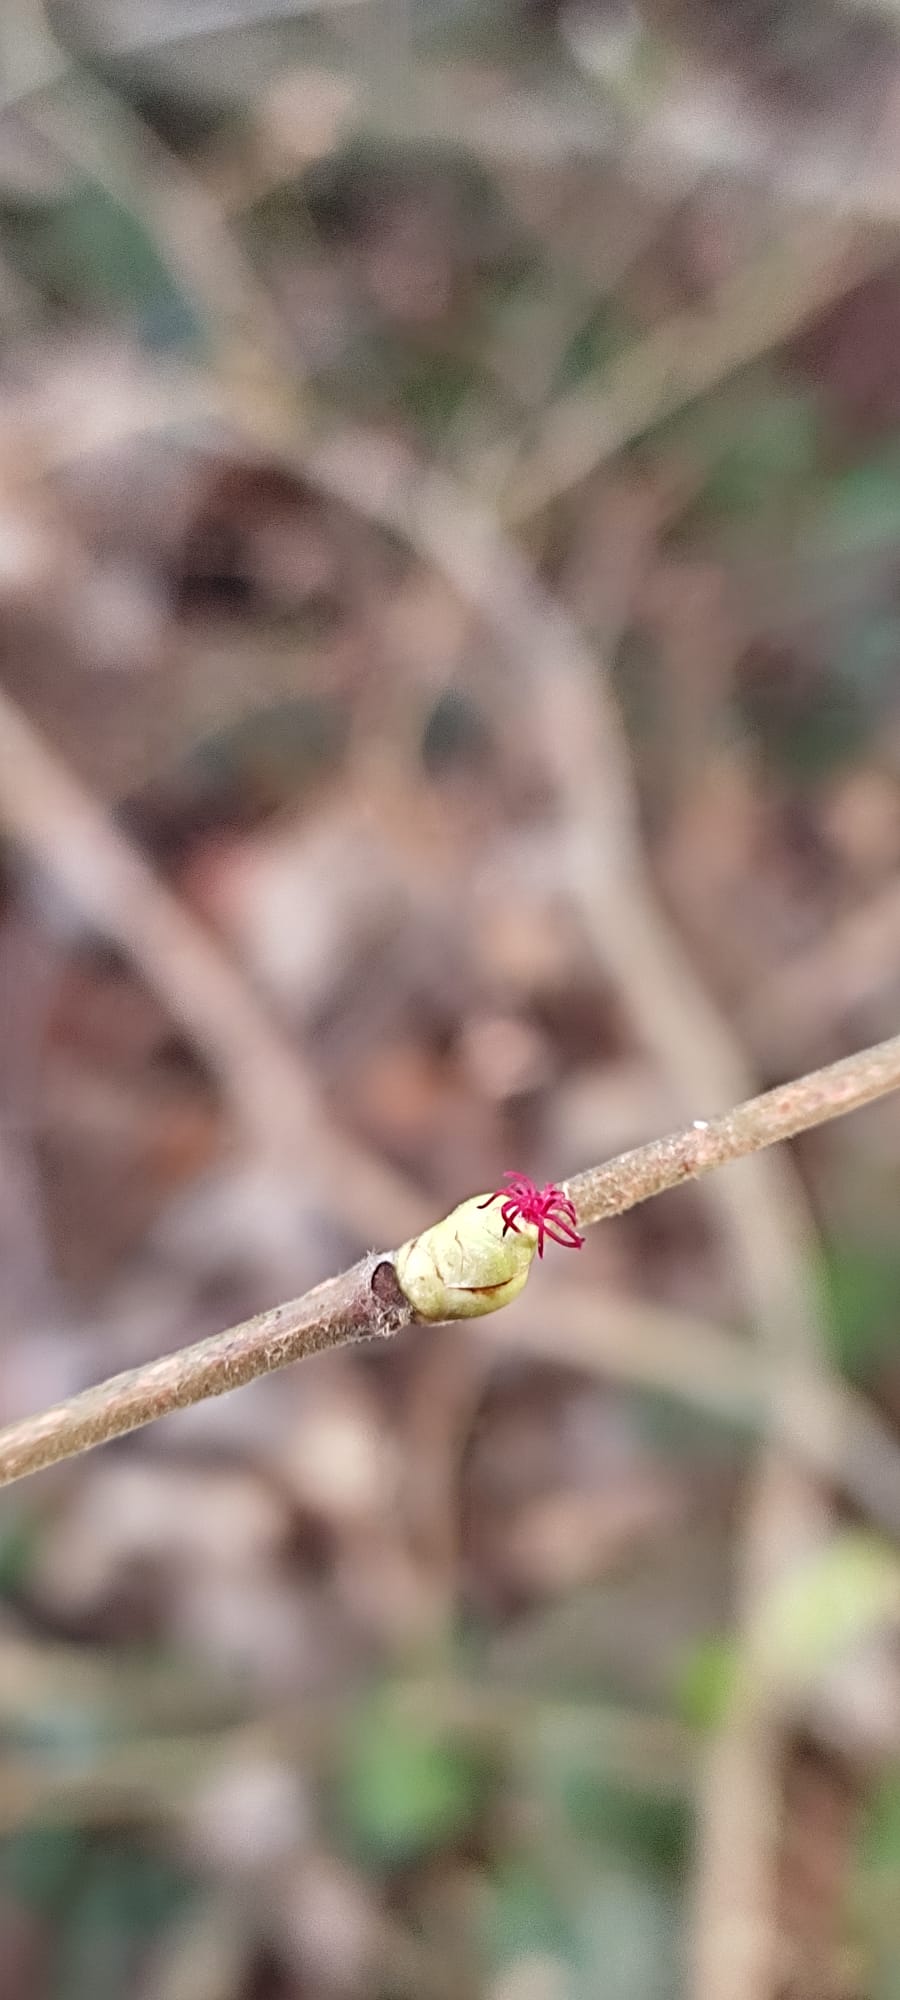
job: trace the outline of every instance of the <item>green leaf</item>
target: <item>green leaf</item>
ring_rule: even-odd
[[[504,1869],[495,1881],[486,1942],[491,1966],[499,1970],[530,1960],[552,1961],[558,1969],[558,1991],[569,2000],[628,2000],[674,2000],[681,1986],[677,1932],[678,1899],[641,1871],[621,1866],[579,1869],[576,1860],[572,1870],[565,1869],[565,1889],[550,1884],[547,1875],[532,1864],[520,1862]]]
[[[898,1918],[897,1882],[900,1877],[900,1774],[896,1769],[884,1777],[874,1791],[859,1835],[853,1905],[865,1960],[865,1991],[870,2000],[896,2000],[900,1990],[900,1922]]]
[[[900,1312],[900,1255],[892,1246],[845,1243],[831,1247],[822,1272],[826,1314],[831,1333],[834,1356],[840,1366],[858,1379],[866,1379],[881,1359],[896,1345]]]
[[[24,1828],[4,1842],[0,1851],[0,1881],[11,1899],[44,1913],[56,1912],[70,1889],[85,1851],[86,1839],[81,1829],[70,1825],[36,1825]]]
[[[767,695],[745,690],[739,704],[747,723],[760,740],[767,759],[796,785],[818,782],[855,764],[871,733],[859,689],[833,671],[822,670],[813,695],[796,708],[783,709]]]
[[[499,1871],[493,1886],[493,1896],[488,1915],[486,1944],[491,1965],[500,1968],[520,1958],[538,1955],[564,1959],[571,1955],[571,1927],[557,1897],[537,1867],[523,1860],[511,1861]]]
[[[437,353],[418,351],[411,345],[400,361],[395,392],[401,409],[407,411],[430,442],[439,443],[449,423],[481,386],[477,369],[464,355],[450,349]]]
[[[677,1688],[678,1709],[687,1722],[704,1729],[713,1729],[725,1713],[734,1685],[736,1660],[733,1642],[727,1638],[713,1637],[701,1642],[692,1652],[682,1669]]]
[[[869,1804],[860,1835],[859,1862],[864,1871],[876,1873],[883,1870],[900,1871],[900,1773],[892,1772],[880,1781]]]
[[[746,523],[749,517],[770,525],[774,514],[799,505],[816,473],[821,444],[819,405],[814,394],[788,389],[772,378],[746,378],[733,389],[698,404],[663,428],[662,441],[705,465],[705,479],[696,511],[703,516]]]
[[[572,338],[557,371],[554,386],[557,393],[575,390],[596,376],[598,389],[602,387],[602,372],[628,344],[629,330],[618,304],[604,302],[588,317]]]
[[[184,1907],[192,1892],[186,1878],[165,1860],[127,1840],[87,1848],[74,1893],[69,1899],[67,1920],[60,1934],[53,2000],[116,2000],[135,1989],[135,1974],[140,1952]]]
[[[802,1687],[818,1677],[834,1660],[887,1621],[900,1616],[900,1562],[892,1548],[856,1530],[838,1534],[828,1548],[787,1580],[770,1598],[763,1637],[763,1667],[777,1687]]]
[[[7,1521],[0,1537],[0,1595],[10,1595],[18,1592],[27,1582],[40,1539],[40,1528],[35,1514],[22,1508]]]
[[[873,1951],[866,1991],[867,2000],[897,2000],[900,1995],[900,1937],[880,1936]]]
[[[168,346],[196,337],[201,329],[190,304],[176,286],[150,235],[138,218],[98,186],[84,186],[66,200],[19,216],[9,227],[14,254],[33,281],[69,304],[91,307],[112,306],[141,315],[146,333]]]
[[[844,618],[836,620],[829,648],[832,670],[836,678],[850,684],[864,703],[867,718],[872,725],[882,710],[891,708],[896,696],[898,669],[900,665],[900,617],[895,609],[874,604],[867,593],[866,601]]]
[[[799,494],[814,472],[819,448],[819,419],[816,401],[813,396],[774,388],[757,394],[746,393],[741,400],[723,411],[713,405],[705,419],[711,468],[703,497],[706,507],[730,516],[758,515]]]
[[[460,1834],[471,1820],[482,1800],[485,1774],[481,1765],[463,1746],[411,1718],[401,1717],[380,1702],[366,1712],[353,1733],[339,1789],[340,1811],[351,1840],[370,1861],[391,1865],[409,1861],[427,1850]]]
[[[629,1861],[655,1872],[678,1873],[685,1855],[690,1818],[684,1802],[674,1797],[633,1790],[609,1776],[593,1774],[583,1767],[572,1766],[561,1774],[563,1803],[571,1828],[581,1840],[595,1841]]]
[[[615,1867],[599,1876],[582,1902],[578,1931],[579,1963],[578,2000],[595,2000],[599,1992],[605,2000],[676,2000],[685,1988],[679,1933],[679,1902],[676,1895],[652,1876],[635,1869]]]
[[[892,446],[887,450],[872,457],[864,463],[843,471],[830,481],[808,525],[804,538],[807,548],[817,555],[846,555],[874,550],[900,540],[900,448]]]
[[[816,1679],[842,1655],[885,1622],[900,1618],[900,1562],[892,1549],[860,1531],[849,1530],[836,1536],[830,1546],[795,1572],[769,1597],[762,1636],[761,1667],[776,1688],[803,1688]],[[683,1670],[678,1691],[680,1712],[695,1725],[712,1727],[720,1720],[735,1688],[738,1665],[732,1644],[726,1639],[710,1639],[698,1647]]]

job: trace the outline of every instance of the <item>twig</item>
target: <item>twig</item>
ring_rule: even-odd
[[[557,400],[550,409],[537,441],[515,474],[503,512],[511,522],[520,523],[554,501],[657,424],[673,417],[721,382],[797,334],[808,321],[885,262],[894,245],[881,237],[860,238],[858,226],[836,224],[833,214],[824,222],[808,219],[750,264],[727,278],[701,307],[676,314],[623,351],[596,381]]]
[[[35,22],[40,68],[37,84],[20,97],[19,115],[71,164],[142,221],[169,276],[207,340],[221,374],[235,374],[244,389],[251,388],[262,368],[269,381],[279,367],[296,382],[300,360],[291,350],[276,313],[214,198],[121,96],[78,60],[49,29],[43,5],[38,5]],[[296,407],[296,390],[289,399]]]
[[[614,1161],[569,1178],[564,1187],[575,1203],[581,1224],[593,1223],[624,1211],[653,1195],[684,1180],[698,1178],[729,1162],[756,1152],[878,1098],[900,1086],[900,1040],[898,1036],[795,1081],[777,1087],[717,1118],[696,1121],[689,1129],[625,1153]]]
[[[305,1295],[160,1360],[123,1373],[39,1415],[0,1431],[0,1486],[9,1483],[198,1402],[226,1392],[308,1355],[351,1341],[392,1335],[416,1318],[398,1285],[390,1254],[372,1256]],[[900,1087],[900,1036],[745,1104],[700,1130],[695,1126],[637,1149],[568,1181],[568,1188],[584,1225],[624,1212],[636,1203],[835,1116],[842,1115]]]
[[[301,1297],[270,1309],[234,1327],[149,1364],[129,1370],[50,1409],[40,1417],[26,1419],[0,1433],[0,1486],[90,1449],[173,1412],[245,1384],[259,1376],[343,1342],[395,1333],[411,1320],[412,1312],[399,1288],[390,1262],[373,1255]]]

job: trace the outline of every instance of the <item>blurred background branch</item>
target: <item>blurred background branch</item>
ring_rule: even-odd
[[[897,390],[900,44],[891,0],[765,5],[593,0],[341,0],[320,4],[18,0],[0,22],[0,952],[4,1334],[0,1402],[7,1421],[298,1293],[517,1164],[540,1179],[620,1151],[895,1033],[900,986],[894,905],[900,853]],[[497,1324],[333,1355],[190,1412],[9,1496],[0,1531],[0,1686],[9,1660],[0,1947],[11,1997],[461,1995],[494,2000],[669,1996],[879,2000],[897,1990],[896,1106],[891,1099],[593,1232],[570,1284],[550,1279]],[[195,1671],[202,1690],[174,1750],[144,1682],[123,1718],[110,1690],[148,1648],[161,1671]],[[425,1652],[437,1664],[417,1707],[388,1701]],[[234,1668],[244,1693],[238,1725],[218,1699]],[[67,1649],[69,1685],[40,1680],[55,1647]],[[86,1709],[74,1655],[104,1671]]]

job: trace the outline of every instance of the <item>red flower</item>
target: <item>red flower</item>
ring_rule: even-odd
[[[485,1209],[498,1200],[502,1203],[503,1236],[510,1230],[517,1234],[519,1221],[534,1225],[538,1232],[538,1256],[543,1257],[545,1236],[570,1249],[581,1247],[585,1239],[578,1231],[575,1206],[558,1185],[550,1183],[540,1190],[527,1176],[509,1172],[503,1176],[508,1186],[495,1192],[478,1206]]]

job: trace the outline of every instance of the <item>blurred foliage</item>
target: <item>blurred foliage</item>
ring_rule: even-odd
[[[775,539],[792,530],[819,486],[823,442],[821,406],[814,390],[792,388],[770,370],[763,370],[712,397],[661,431],[662,448],[685,454],[696,468],[698,497],[679,529],[682,535],[700,531],[724,533],[739,528],[743,537]]]
[[[640,1995],[650,2000],[667,2000],[680,1990],[675,1902],[644,1872],[607,1860],[596,1876],[586,1862],[580,1885],[576,1873],[568,1876],[565,1887],[551,1884],[536,1871],[514,1866],[497,1881],[489,1931],[489,1957],[496,1968],[533,1964],[560,1968],[561,1991],[575,2000],[585,2000],[596,1991],[597,1965],[602,1962],[604,1990],[614,2000]]]
[[[840,1367],[857,1381],[874,1383],[882,1366],[890,1361],[896,1350],[898,1301],[900,1297],[900,1256],[891,1245],[832,1242],[823,1272],[823,1290],[827,1322],[831,1330],[834,1357]]]
[[[87,185],[59,201],[33,205],[4,218],[5,231],[18,266],[46,296],[48,307],[67,312],[115,310],[115,314],[133,317],[143,339],[152,347],[178,348],[200,336],[201,328],[183,291],[176,287],[150,234],[135,212],[100,187]]]
[[[900,1989],[900,1939],[897,1922],[897,1900],[900,1887],[900,1776],[894,1772],[885,1775],[876,1787],[864,1817],[859,1843],[857,1878],[854,1883],[855,1914],[862,1938],[872,2000],[892,2000]]]
[[[53,1942],[46,1989],[50,2000],[120,2000],[123,1994],[135,1988],[148,1948],[187,1907],[190,1893],[186,1879],[167,1858],[144,1849],[121,1836],[95,1837],[73,1826],[34,1826],[7,1840],[0,1850],[0,1892],[46,1920]]]
[[[345,1747],[346,1759],[339,1786],[339,1799],[349,1840],[373,1866],[409,1864],[445,1842],[460,1838],[472,1824],[484,1793],[486,1774],[461,1742],[447,1738],[437,1717],[432,1730],[394,1713],[388,1705],[375,1704],[359,1712]]]
[[[515,1163],[557,1173],[674,1122],[681,1080],[650,1075],[644,1039],[595,962],[562,875],[557,805],[522,660],[500,661],[479,624],[396,538],[275,467],[270,482],[226,425],[173,446],[52,468],[34,515],[46,409],[142,411],[142,384],[171,363],[207,360],[216,316],[178,282],[112,112],[118,99],[171,151],[182,181],[218,207],[266,326],[273,314],[312,439],[358,421],[445,465],[500,512],[518,469],[574,422],[596,440],[596,464],[519,525],[536,571],[607,654],[635,765],[650,873],[760,1079],[773,1080],[896,1028],[900,949],[889,929],[850,1002],[789,1014],[782,1041],[765,1011],[766,988],[895,885],[900,866],[900,347],[897,252],[754,357],[746,326],[723,328],[720,377],[700,394],[691,372],[731,274],[813,203],[791,180],[855,157],[862,49],[867,172],[878,80],[896,83],[896,11],[823,5],[612,8],[475,0],[288,7],[224,0],[56,0],[70,109],[98,142],[105,187],[89,161],[28,124],[40,17],[4,9],[7,103],[0,156],[0,636],[10,687],[270,1002],[340,1124],[449,1205]],[[569,1357],[550,1308],[543,1356],[448,1364],[436,1340],[279,1381],[272,1399],[226,1398],[196,1428],[96,1458],[18,1501],[0,1523],[0,1990],[4,2000],[182,2000],[153,1954],[209,1894],[225,1897],[247,1936],[226,1992],[215,1978],[201,2000],[672,2000],[683,1992],[700,1741],[723,1721],[742,1671],[734,1627],[745,1478],[756,1426],[639,1366],[629,1383],[625,1336],[615,1330],[615,1297],[729,1335],[745,1306],[698,1203],[680,1193],[661,1213],[593,1233],[580,1281],[613,1300],[610,1337],[626,1354]],[[340,1216],[323,1216],[313,1161],[272,1190],[237,1160],[236,1137],[170,1019],[123,965],[113,980],[92,938],[4,853],[1,968],[10,1069],[33,1095],[2,1101],[3,1145],[33,1132],[40,1288],[28,1266],[7,1325],[0,1392],[23,1407],[299,1289],[363,1247]],[[823,1751],[814,1792],[786,1809],[778,1914],[799,1969],[789,2000],[897,2000],[900,1779],[884,1765],[882,1733]],[[900,1255],[896,1249],[897,1134],[885,1124],[797,1148],[827,1244],[817,1278],[832,1361],[896,1430]],[[803,1697],[897,1624],[897,1552],[845,1522],[769,1608],[768,1667],[779,1689]],[[144,1654],[191,1692],[158,1735],[123,1685]],[[447,1702],[412,1714],[393,1698],[440,1628]],[[644,347],[672,322],[669,360],[626,400],[625,446],[606,451],[604,426]],[[828,1840],[849,1773],[863,1803],[836,1862]],[[0,1278],[27,1247],[28,1229],[0,1211]],[[49,995],[28,985],[28,940],[53,955]],[[206,1791],[189,1733],[199,1716],[217,1780]],[[486,1720],[459,1722],[453,1696],[486,1692]],[[655,1760],[660,1722],[683,1746],[683,1769]],[[598,1705],[626,1697],[620,1743]],[[892,1683],[876,1685],[878,1727],[891,1715]],[[125,1810],[103,1758],[121,1752]]]
[[[703,1730],[710,1730],[720,1723],[726,1713],[734,1685],[736,1662],[734,1644],[726,1637],[712,1637],[696,1646],[684,1664],[678,1682],[679,1703],[686,1720]]]

